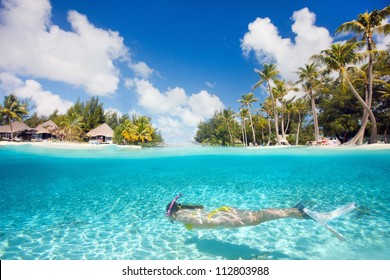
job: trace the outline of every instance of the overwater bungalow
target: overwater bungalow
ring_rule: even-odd
[[[34,129],[31,128],[24,123],[16,121],[11,123],[12,126],[13,138],[14,141],[31,140],[32,136],[34,133]],[[5,126],[0,126],[0,139],[8,141],[11,140],[11,126],[9,125],[3,125]]]
[[[89,136],[90,138],[89,142],[95,144],[112,144],[113,142],[113,138],[114,132],[110,126],[109,126],[105,123],[103,123],[103,124],[95,128],[89,132],[87,134],[88,138]]]

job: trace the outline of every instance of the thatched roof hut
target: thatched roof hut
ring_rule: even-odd
[[[25,140],[29,140],[31,139],[31,135],[34,131],[34,130],[22,122],[14,121],[16,122],[12,122],[12,131],[15,141],[18,137],[22,137],[24,141]],[[4,140],[10,140],[11,136],[11,126],[9,125],[3,125],[5,126],[0,126],[0,137]]]
[[[112,143],[112,140],[114,133],[110,126],[109,126],[105,123],[103,123],[103,124],[95,128],[89,132],[88,131],[87,136],[92,138],[92,141],[96,141],[99,143]]]
[[[114,132],[111,128],[110,126],[109,126],[105,123],[103,123],[103,124],[99,126],[87,133],[87,136],[92,137],[100,136],[113,137]]]
[[[16,121],[14,122],[12,122],[12,131],[14,132],[18,132],[29,131],[34,130],[25,124],[26,123]],[[9,125],[3,125],[5,126],[0,126],[0,132],[6,133],[10,133],[11,131],[11,126]]]
[[[36,127],[35,128],[36,134],[45,134],[43,133],[51,134],[52,131],[58,128],[58,127],[53,121],[49,120],[41,124]]]

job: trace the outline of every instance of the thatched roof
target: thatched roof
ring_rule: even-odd
[[[34,130],[22,122],[14,121],[16,122],[12,122],[12,131],[14,132],[29,131]],[[6,133],[10,133],[11,131],[10,125],[3,125],[5,126],[0,126],[0,132]]]
[[[34,130],[35,130],[37,134],[47,133],[51,133],[51,131],[57,129],[58,127],[53,121],[49,120],[37,126]]]
[[[103,124],[99,126],[87,133],[87,136],[91,137],[102,136],[109,137],[113,137],[114,131],[112,130],[110,126],[109,126],[105,123],[103,123]]]
[[[0,133],[4,133],[7,132],[8,128],[6,128],[10,126],[0,126]]]

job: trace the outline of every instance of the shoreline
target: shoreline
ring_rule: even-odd
[[[98,149],[108,147],[113,147],[113,146],[121,148],[132,149],[139,149],[143,148],[141,146],[131,145],[123,146],[125,145],[109,144],[96,144],[86,143],[64,142],[16,142],[4,141],[0,141],[0,146],[11,146],[28,145],[40,147],[54,148],[73,149],[86,149],[84,150],[93,149]]]
[[[103,144],[80,143],[68,142],[18,142],[0,141],[0,146],[19,146],[28,145],[40,147],[54,148],[75,149],[99,149],[107,147],[116,147],[122,149],[142,149],[142,146],[132,145]],[[362,144],[364,145],[342,146],[307,146],[303,145],[293,146],[269,146],[247,147],[238,147],[238,149],[257,150],[286,149],[291,148],[305,148],[329,150],[335,151],[336,150],[386,150],[390,149],[390,144]],[[201,145],[188,145],[184,148],[196,148],[201,147]],[[172,148],[179,148],[182,146],[168,145],[165,147]],[[234,147],[224,147],[227,148],[236,148]]]

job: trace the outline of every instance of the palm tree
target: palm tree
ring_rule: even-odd
[[[126,142],[127,145],[129,142],[135,142],[137,138],[134,134],[134,126],[133,122],[129,119],[126,119],[121,125],[121,130],[122,130],[121,134]]]
[[[82,126],[84,125],[83,121],[83,117],[74,112],[69,115],[68,114],[62,122],[61,120],[60,127],[61,125],[64,129],[65,134],[65,138],[70,141],[73,141],[78,138],[82,138],[79,136],[83,133]]]
[[[268,123],[267,119],[262,116],[259,115],[258,118],[257,123],[258,125],[261,129],[262,141],[262,145],[264,145],[264,137],[265,139],[264,133],[264,129],[267,127]]]
[[[302,121],[302,115],[307,109],[307,105],[305,100],[301,98],[297,100],[293,103],[294,110],[293,108],[293,111],[297,113],[298,113],[298,123],[296,136],[296,140],[295,145],[298,145],[299,141],[299,137],[300,129]]]
[[[283,141],[286,141],[285,129],[284,124],[285,102],[285,98],[288,93],[293,90],[297,92],[297,89],[291,86],[288,86],[286,82],[278,80],[275,80],[275,86],[272,90],[275,100],[279,101],[281,105],[280,111],[281,113],[281,127],[282,137]]]
[[[255,84],[254,89],[258,88],[260,86],[264,83],[267,83],[268,88],[268,92],[271,98],[274,114],[275,129],[277,141],[278,145],[280,145],[279,133],[278,122],[278,114],[276,105],[276,101],[273,94],[271,86],[271,80],[275,79],[279,72],[274,64],[264,64],[263,66],[263,70],[261,71],[257,69],[254,70],[259,74],[260,80]]]
[[[268,98],[267,98],[264,103],[260,104],[261,108],[262,111],[266,112],[267,116],[268,124],[269,135],[268,133],[269,138],[268,141],[267,146],[269,146],[271,142],[272,129],[271,128],[271,118],[270,118],[273,114],[273,107],[272,100]]]
[[[253,136],[253,141],[255,145],[256,143],[255,132],[253,123],[252,116],[250,108],[254,108],[253,104],[252,103],[258,102],[258,98],[255,97],[253,93],[249,93],[241,96],[241,99],[237,101],[240,102],[242,104],[241,107],[246,106],[248,109],[250,120]]]
[[[281,129],[283,142],[285,138],[284,127],[284,113],[283,106],[284,108],[283,99],[284,97],[287,93],[286,87],[284,82],[279,80],[275,80],[275,85],[272,89],[272,93],[275,100],[275,102],[280,102],[281,108],[277,108],[278,112],[278,118],[279,116],[279,111],[280,113]]]
[[[152,135],[154,131],[153,126],[152,128],[151,124],[142,123],[138,125],[134,125],[134,134],[138,140],[139,141],[140,139],[142,143],[152,141]]]
[[[152,141],[153,139],[154,128],[152,126],[150,122],[150,118],[143,116],[133,115],[132,120],[133,121],[127,120],[123,123],[123,127],[122,136],[129,142],[136,142],[140,141],[143,143]]]
[[[231,109],[227,110],[226,109],[221,112],[220,116],[219,116],[222,121],[222,124],[227,127],[227,128],[229,135],[230,139],[230,143],[232,146],[233,142],[233,138],[231,130],[231,126],[234,121],[234,113]]]
[[[309,99],[311,103],[311,107],[312,111],[314,127],[314,135],[315,141],[319,141],[319,127],[318,122],[317,111],[315,103],[315,96],[314,90],[319,83],[318,82],[318,78],[320,74],[318,70],[318,65],[314,63],[310,63],[312,64],[307,64],[303,67],[298,68],[297,75],[298,73],[299,79],[296,83],[301,83],[303,84],[303,88],[309,95]]]
[[[291,118],[291,114],[294,113],[294,107],[292,101],[293,100],[290,100],[285,103],[285,111],[287,114],[287,122],[284,133],[287,134],[287,130],[288,131]]]
[[[242,133],[242,137],[244,145],[247,146],[247,138],[246,123],[246,119],[247,119],[249,115],[249,111],[248,108],[243,108],[239,111],[238,115],[241,119]]]
[[[12,122],[15,121],[21,121],[23,116],[27,115],[28,113],[27,109],[25,104],[20,104],[20,103],[14,94],[11,94],[7,96],[6,95],[3,104],[5,106],[0,106],[0,116],[5,119],[6,123],[10,125],[11,135],[11,141],[13,141],[13,133]]]
[[[368,63],[368,99],[366,100],[367,106],[371,108],[372,104],[373,88],[373,50],[375,46],[373,39],[373,34],[383,34],[385,35],[390,34],[390,23],[383,24],[383,22],[390,14],[390,5],[381,10],[375,10],[370,13],[366,12],[358,15],[358,19],[348,22],[344,23],[337,29],[336,33],[345,32],[352,32],[362,36],[362,40],[365,41],[367,48],[369,58]],[[370,143],[377,143],[377,132],[376,121],[370,117],[372,124]],[[369,114],[365,113],[362,122],[366,124]],[[364,138],[364,130],[365,126],[361,126],[363,127],[363,132],[360,138]]]
[[[365,98],[366,104],[370,99],[369,103],[373,100],[369,96],[369,84],[366,69],[370,66],[366,65],[361,69],[364,71],[353,71],[352,74],[354,75],[354,79],[352,81],[353,84],[359,84],[363,89],[364,87],[365,94]],[[364,137],[365,131],[369,118],[369,114],[368,114],[367,110],[364,110],[363,117],[362,116],[361,126],[359,130],[354,137],[350,140],[349,139],[349,143],[353,144],[356,143],[359,145],[363,144]],[[376,84],[381,84],[385,87],[387,86],[387,82],[377,78],[375,78],[376,74],[377,73],[373,73],[373,77],[372,82]],[[370,138],[370,143],[374,143],[372,139],[372,134]]]
[[[349,76],[348,70],[354,67],[351,66],[361,61],[365,56],[356,52],[357,48],[362,44],[359,42],[349,41],[344,44],[336,43],[332,45],[330,49],[324,50],[318,55],[313,56],[314,59],[324,64],[330,70],[339,71],[339,77],[341,81],[342,88],[349,87],[351,91],[365,110],[367,110],[372,123],[372,129],[376,130],[376,126],[377,128],[375,117],[370,107],[362,98],[357,91],[353,85]]]

